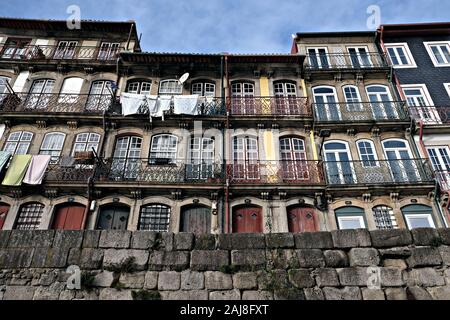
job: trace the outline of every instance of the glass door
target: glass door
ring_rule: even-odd
[[[254,99],[254,86],[252,83],[244,82],[232,83],[232,108],[234,114],[243,115],[255,115],[256,113]]]
[[[34,81],[31,88],[25,105],[27,109],[43,109],[47,108],[49,103],[55,82],[55,80],[49,79],[40,79]]]
[[[339,142],[330,142],[325,144],[325,165],[329,182],[329,184],[339,185],[344,184],[356,184],[356,178],[349,149],[347,144]]]
[[[320,120],[325,121],[336,121],[341,120],[341,113],[339,109],[337,96],[336,93],[335,88],[329,87],[319,87],[313,89],[314,99],[316,106],[316,111],[318,114]]]
[[[367,94],[370,102],[371,102],[372,111],[374,115],[376,120],[392,120],[398,118],[398,114],[393,104],[392,97],[387,87],[383,86],[370,86],[366,88]]]
[[[276,101],[276,114],[283,115],[295,115],[299,113],[299,107],[297,103],[297,97],[296,86],[294,83],[284,82],[278,82],[274,84],[274,90]]]
[[[258,180],[260,177],[258,154],[258,144],[257,139],[249,137],[234,137],[233,150],[234,167],[233,170],[233,178],[239,180]]]
[[[137,179],[141,163],[141,156],[142,138],[135,136],[125,136],[117,139],[115,148],[114,157],[111,170],[112,175],[120,180],[122,179]]]
[[[407,104],[413,115],[418,116],[422,120],[427,123],[441,123],[440,117],[433,103],[427,95],[424,87],[410,87],[406,88],[402,88],[407,100]]]
[[[436,177],[440,183],[441,187],[444,191],[450,190],[450,152],[448,146],[442,147],[433,147],[427,149],[429,157],[431,161]]]
[[[348,48],[348,53],[349,51],[351,61],[354,68],[364,68],[371,67],[372,63],[368,52],[368,48],[366,47],[356,47],[352,48]]]
[[[189,162],[186,169],[186,175],[188,180],[206,179],[214,177],[213,163],[214,153],[214,141],[210,138],[203,138],[197,137],[195,138],[191,138],[190,144],[189,155]]]
[[[399,182],[403,183],[408,182],[420,182],[420,177],[418,168],[412,156],[408,146],[406,142],[401,140],[388,140],[383,143],[386,159],[388,160],[390,169],[394,182]]]
[[[305,145],[304,140],[297,138],[293,137],[291,138],[286,138],[280,139],[280,150],[281,164],[283,176],[283,180],[303,180],[301,181],[309,180],[309,172],[306,157]]]

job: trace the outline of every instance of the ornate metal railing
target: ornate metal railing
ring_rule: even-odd
[[[312,113],[307,98],[303,97],[232,97],[227,100],[230,106],[230,114],[236,116],[298,116],[311,117]]]
[[[230,183],[241,184],[268,184],[319,185],[324,183],[322,167],[318,161],[296,160],[272,161],[258,161],[237,161],[227,165],[227,175]]]
[[[314,103],[312,106],[314,113],[315,119],[318,123],[323,122],[348,122],[383,121],[408,120],[408,115],[404,108],[404,102],[389,101],[387,102],[379,102],[375,103],[371,102],[341,103]]]
[[[96,182],[134,182],[156,184],[178,184],[182,183],[187,184],[201,183],[218,184],[222,184],[224,177],[223,165],[216,163],[191,163],[183,159],[178,160],[162,159],[152,159],[150,162],[149,159],[125,158],[110,158],[104,160],[98,164],[95,175]]]
[[[352,54],[348,53],[314,54],[307,54],[305,61],[305,68],[308,70],[322,70],[345,69],[361,69],[368,70],[376,68],[386,68],[390,67],[384,54],[370,52],[368,53],[364,53]]]
[[[114,48],[106,48],[90,46],[75,46],[67,45],[69,46],[51,45],[31,45],[20,47],[6,45],[0,49],[0,60],[7,60],[37,61],[50,60],[74,60],[93,61],[110,63],[114,63],[123,48],[118,47]]]
[[[446,170],[439,170],[434,172],[435,174],[436,179],[439,183],[440,187],[442,191],[450,191],[450,171]]]
[[[450,107],[436,106],[411,106],[408,107],[410,115],[414,120],[422,121],[426,124],[446,124],[450,123]]]
[[[196,110],[197,111],[195,115],[206,116],[222,116],[226,115],[226,110],[225,99],[220,97],[200,97],[198,100]],[[167,115],[171,115],[175,114],[174,109],[174,104],[173,99],[170,103],[170,109],[164,112]],[[149,114],[148,106],[144,105],[140,107],[138,114]]]
[[[367,185],[390,184],[408,184],[433,183],[433,173],[426,159],[412,159],[408,160],[376,160],[358,161],[336,162],[323,162],[327,180],[327,184],[332,185]]]
[[[9,112],[42,112],[63,113],[67,112],[80,113],[102,113],[110,108],[115,99],[109,94],[102,94],[98,95],[92,94],[56,94],[44,93],[40,94],[34,93],[17,93],[13,94],[7,93],[5,94],[0,94],[0,111]]]
[[[51,161],[47,169],[46,173],[44,177],[44,182],[51,182],[72,183],[70,182],[87,183],[89,178],[89,177],[93,176],[94,170],[94,162],[89,163],[77,161],[70,157],[52,157]]]

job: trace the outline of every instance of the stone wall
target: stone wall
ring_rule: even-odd
[[[404,299],[450,299],[450,229],[419,229],[411,231],[405,230],[379,231],[356,230],[295,234],[204,235],[119,231],[0,231],[0,300],[21,299],[178,299],[234,299],[254,300],[259,299],[339,300]],[[80,267],[81,290],[69,290],[66,285],[71,275],[66,269],[73,264]]]

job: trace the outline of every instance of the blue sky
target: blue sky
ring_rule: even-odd
[[[366,21],[368,17],[366,10],[369,5],[378,5],[381,9],[381,23],[400,23],[450,21],[450,1],[438,0],[333,0],[157,0],[139,1],[135,0],[15,0],[1,3],[0,16],[27,18],[54,19],[67,19],[66,8],[73,4],[80,6],[82,19],[119,20],[136,20],[139,33],[142,33],[142,46],[145,51],[180,52],[219,52],[248,53],[289,52],[291,44],[291,34],[304,31],[334,31],[367,30]]]

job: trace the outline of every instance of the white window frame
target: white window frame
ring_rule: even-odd
[[[6,140],[3,150],[5,151],[9,144],[10,145],[14,145],[14,152],[12,152],[13,155],[17,154],[17,150],[19,149],[19,145],[27,145],[25,154],[28,154],[28,152],[34,137],[34,133],[27,131],[14,131],[16,132],[11,132]],[[20,132],[19,139],[17,140],[11,140],[11,135],[16,134]],[[24,134],[30,134],[32,139],[28,140],[22,140]]]
[[[440,45],[446,45],[450,52],[450,41],[433,41],[431,42],[424,42],[424,45],[435,67],[450,67],[450,60],[445,63],[440,63],[438,62],[434,53],[432,49],[431,50],[431,46]]]
[[[450,83],[445,83],[443,84],[448,94],[448,95],[450,99]]]
[[[201,81],[195,81],[191,83],[191,94],[196,94],[203,97],[215,97],[216,95],[216,85],[213,81],[209,81],[205,80],[203,81],[199,80]],[[213,88],[212,95],[210,94],[205,94],[207,93],[206,89],[207,85],[212,87]],[[194,86],[200,86],[200,94],[199,92],[194,90]]]
[[[82,133],[78,133],[75,137],[75,140],[72,149],[72,157],[73,155],[74,157],[76,150],[75,152],[77,146],[83,146],[82,149],[83,152],[87,152],[92,151],[91,148],[94,144],[95,145],[94,149],[97,153],[101,139],[101,135],[97,133],[91,132],[80,132]],[[87,134],[87,139],[84,143],[79,141],[79,137],[84,134]],[[90,141],[91,137],[95,137],[93,136],[98,136],[98,140],[99,141],[95,142]],[[81,150],[76,151],[78,152],[81,152]]]
[[[358,220],[360,224],[360,229],[365,229],[367,228],[363,216],[355,215],[347,215],[349,216],[343,215],[339,215],[337,218],[339,226],[339,230],[356,230],[354,229],[346,229],[342,228],[342,221]]]
[[[404,214],[404,217],[407,224],[409,230],[412,230],[409,218],[412,217],[418,217],[427,218],[430,228],[436,228],[434,221],[431,214]]]
[[[309,50],[315,50],[315,55],[318,61],[318,65],[316,66],[320,69],[322,69],[324,68],[319,58],[321,56],[318,54],[318,50],[323,49],[325,50],[326,60],[327,58],[328,68],[332,67],[331,66],[331,61],[329,52],[328,47],[307,47],[306,50],[306,55],[309,61],[308,61],[311,66],[312,64],[312,62],[311,62]]]
[[[40,147],[39,154],[42,154],[51,155],[51,162],[54,163],[58,162],[58,159],[54,159],[56,158],[60,158],[62,153],[63,152],[66,139],[66,134],[62,132],[50,132],[46,134],[45,134]],[[50,136],[51,135],[55,135],[62,136],[62,144],[60,149],[48,149],[50,148],[43,149],[44,144],[48,136]],[[58,156],[50,154],[53,152],[59,152]],[[45,151],[44,152],[44,153],[41,152]]]
[[[180,82],[176,79],[164,79],[166,80],[161,80],[159,84],[159,88],[158,91],[160,95],[181,95],[183,91],[183,85],[179,83]],[[178,84],[172,88],[169,88],[169,90],[161,90],[163,89],[162,86],[166,83],[174,83]],[[174,90],[178,88],[179,86],[179,90]]]
[[[377,150],[376,149],[373,141],[369,139],[361,139],[356,141],[356,146],[358,151],[358,155],[363,167],[366,168],[379,167],[380,165],[379,161],[378,160]],[[359,144],[361,143],[365,143],[365,142],[370,144],[371,148],[372,148],[375,164],[374,166],[366,166],[364,165],[364,161],[372,161],[370,160],[363,160]]]
[[[396,69],[417,68],[417,65],[413,56],[410,50],[408,43],[385,43],[386,53],[392,66]],[[389,47],[394,49],[398,48],[402,48],[408,61],[408,64],[402,65],[394,65],[392,61],[391,57],[388,51]],[[401,60],[399,57],[397,52],[396,51],[396,56],[399,61]]]
[[[416,108],[421,120],[428,123],[441,123],[441,120],[439,114],[434,106],[435,106],[426,84],[410,84],[406,85],[401,85],[403,93],[406,98],[407,106],[410,108]],[[421,90],[422,94],[425,101],[425,107],[421,106],[412,106],[408,104],[407,97],[405,90],[410,90],[408,89],[412,89]]]
[[[350,46],[346,47],[347,53],[349,56],[350,57],[350,61],[353,67],[369,68],[373,66],[373,63],[370,55],[370,51],[368,46],[361,45],[363,46]],[[358,49],[365,49],[366,51],[368,62],[369,60],[369,65],[364,65],[363,61],[362,63],[361,55]],[[355,52],[358,59],[358,61],[360,65],[358,66],[356,66],[354,65],[352,59],[351,61],[351,56],[350,49],[355,49]]]
[[[164,158],[159,155],[164,154],[172,154],[175,156],[173,157],[168,157],[169,160],[170,158],[169,164],[173,164],[177,161],[177,157],[178,147],[179,140],[177,136],[172,134],[157,134],[152,136],[150,146],[149,158],[149,162],[150,164],[154,164],[155,160]],[[154,147],[154,139],[158,137],[168,139],[175,138],[175,148],[160,149],[158,145]],[[155,154],[158,156],[153,156]]]
[[[130,93],[141,94],[150,95],[151,93],[152,85],[152,81],[150,80],[135,80],[137,81],[132,81],[128,82],[126,88],[126,92]],[[144,84],[147,85],[149,85],[149,90],[143,91],[146,93],[142,93],[143,86]],[[137,85],[137,90],[130,90],[130,86],[133,85]]]
[[[442,189],[446,191],[450,189],[450,175],[449,177],[450,170],[446,168],[449,166],[445,162],[444,156],[440,153],[440,149],[444,149],[448,156],[450,156],[450,150],[448,146],[430,146],[426,148],[427,152],[427,155],[430,160],[430,162],[435,173],[436,178],[440,184]],[[433,150],[436,155],[434,158],[430,153]],[[435,159],[437,163],[433,162],[433,158]],[[449,163],[450,165],[450,160]]]

